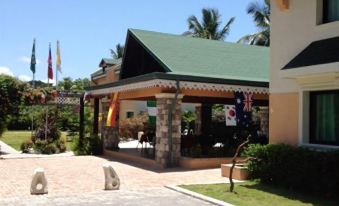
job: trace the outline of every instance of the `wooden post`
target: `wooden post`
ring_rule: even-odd
[[[205,137],[203,138],[208,138],[209,133],[211,132],[212,114],[212,105],[210,104],[202,104],[201,107],[201,132]]]
[[[98,122],[99,118],[98,120],[99,116],[99,98],[95,98],[94,101],[94,113],[93,128],[93,134],[98,135]]]
[[[81,147],[83,145],[84,133],[84,95],[81,95],[80,98],[80,110],[79,115],[80,113],[79,120],[79,146]]]

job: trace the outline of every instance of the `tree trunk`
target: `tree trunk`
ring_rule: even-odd
[[[230,174],[229,178],[230,184],[230,192],[233,192],[234,190],[234,183],[232,178],[233,176],[233,171],[235,166],[237,162],[236,160],[240,152],[243,148],[245,145],[249,143],[249,138],[250,140],[251,135],[248,136],[246,141],[239,145],[234,156],[232,160],[232,165],[230,169]]]

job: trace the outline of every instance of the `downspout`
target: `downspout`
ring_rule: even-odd
[[[180,84],[179,80],[176,80],[176,92],[174,98],[171,103],[170,108],[168,115],[168,143],[169,147],[168,160],[168,166],[171,167],[173,166],[173,155],[172,151],[173,147],[172,143],[173,143],[172,135],[173,121],[172,122],[173,115],[174,111],[175,113],[176,105],[177,101],[180,90]]]

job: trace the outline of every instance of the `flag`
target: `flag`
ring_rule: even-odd
[[[250,93],[239,92],[235,92],[234,97],[235,95],[235,105],[236,115],[237,125],[239,126],[248,127],[251,122],[252,118],[252,96],[247,94],[249,94]]]
[[[150,125],[151,125],[155,126],[156,124],[156,116],[157,114],[156,101],[147,101],[147,108],[149,117],[149,121]]]
[[[253,103],[252,98],[253,94],[249,93],[244,93],[244,101],[243,99],[244,105],[244,111],[249,112],[253,111],[252,110],[252,105]]]
[[[31,70],[33,74],[35,74],[36,68],[35,69],[36,63],[35,48],[35,40],[34,38],[33,45],[31,59],[30,70]]]
[[[42,93],[40,97],[40,101],[43,105],[44,104],[46,100],[46,96]]]
[[[51,49],[51,45],[49,45],[49,49],[48,64],[48,79],[53,79],[53,73],[52,64]]]
[[[89,93],[86,91],[83,97],[83,101],[86,102],[89,98]]]
[[[117,113],[119,106],[119,94],[117,93],[113,93],[111,99],[111,101],[107,117],[106,126],[109,127],[115,127],[116,125]]]
[[[61,74],[61,61],[60,50],[59,41],[57,41],[57,45],[56,58],[56,66],[57,72],[58,70]]]
[[[237,125],[236,116],[236,112],[235,105],[225,105],[225,112],[226,126],[235,126]]]

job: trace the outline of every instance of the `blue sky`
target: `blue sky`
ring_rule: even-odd
[[[252,18],[245,12],[250,0],[161,0],[74,0],[32,0],[28,1],[16,0],[0,0],[0,72],[5,71],[26,80],[32,76],[29,66],[33,38],[36,38],[36,54],[38,61],[36,72],[36,79],[47,80],[47,66],[48,44],[52,42],[53,68],[55,70],[55,53],[56,41],[59,40],[61,47],[62,73],[60,78],[69,76],[73,79],[87,77],[97,69],[101,58],[110,56],[109,48],[115,48],[115,44],[125,42],[127,28],[135,28],[169,33],[180,34],[187,30],[187,18],[191,15],[196,15],[200,20],[202,7],[217,8],[221,14],[224,22],[234,15],[236,19],[226,40],[233,42],[237,40],[242,36],[256,31]]]

